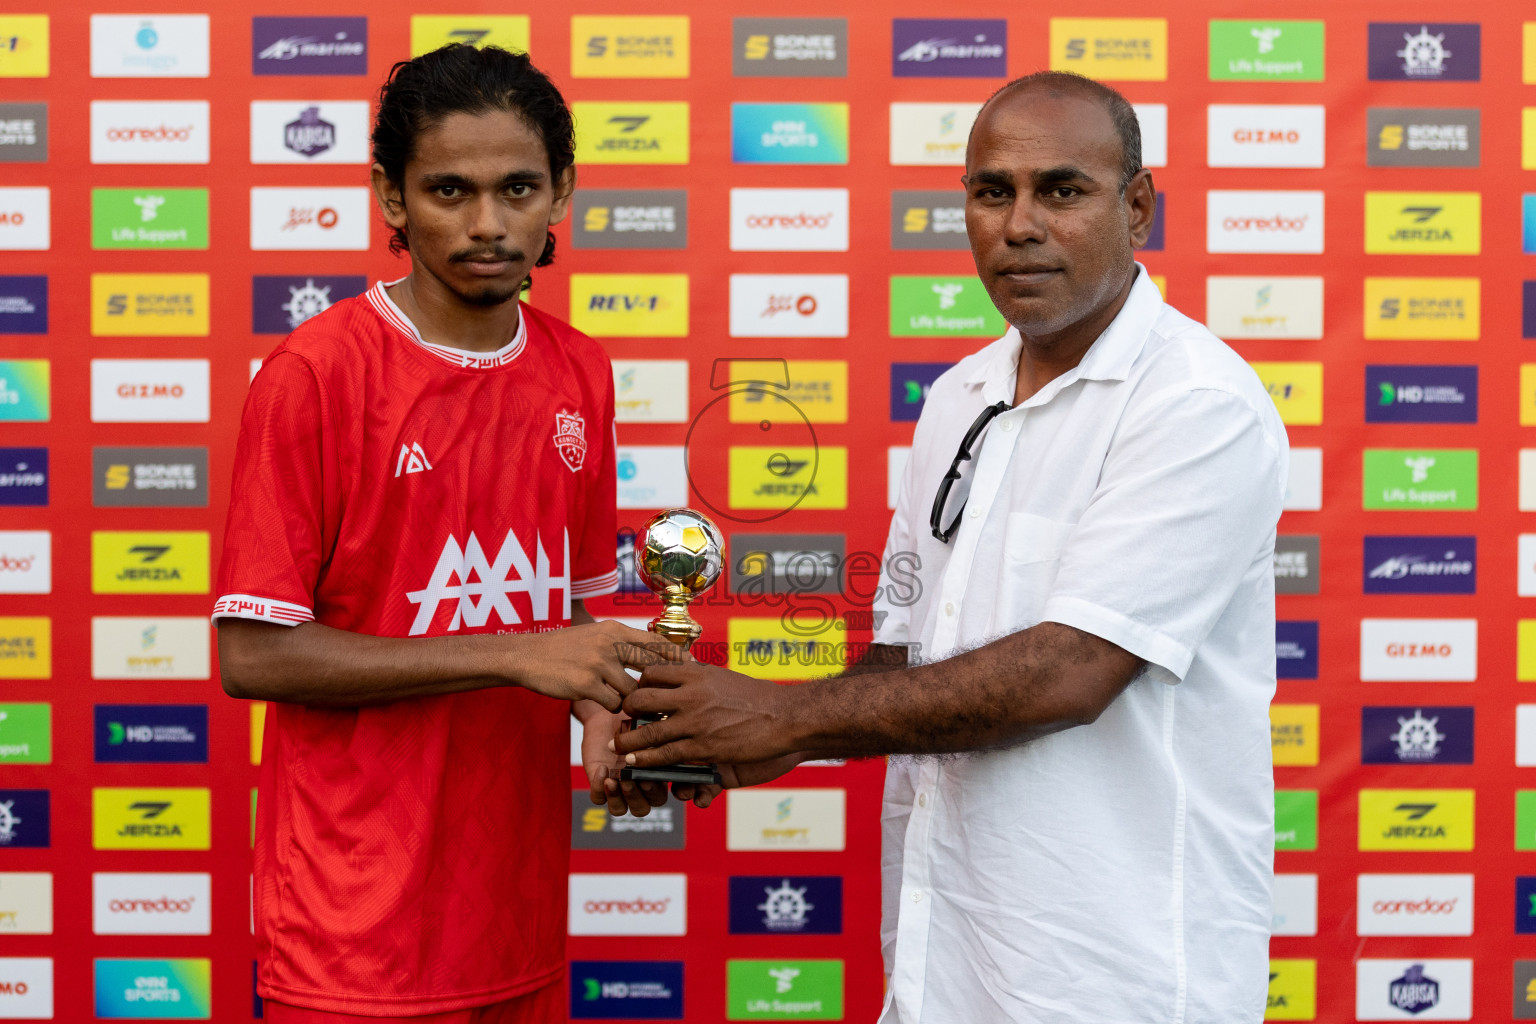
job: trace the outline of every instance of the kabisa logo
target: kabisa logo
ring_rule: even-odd
[[[1322,81],[1324,77],[1324,45],[1325,27],[1323,21],[1243,21],[1212,19],[1209,24],[1209,79],[1214,80],[1261,80]]]
[[[757,596],[819,593],[838,594],[842,592],[843,574],[847,558],[845,537],[841,534],[765,534],[736,532],[729,537],[730,592],[739,596]]]
[[[1472,594],[1476,592],[1476,536],[1367,536],[1364,541],[1364,593],[1455,594]]]
[[[675,101],[628,102],[574,101],[571,105],[577,131],[577,163],[658,164],[688,164],[690,150],[690,108],[688,103]]]
[[[253,334],[287,334],[341,300],[362,294],[367,288],[367,278],[361,275],[329,276],[274,276],[256,275],[252,279]]]
[[[892,363],[891,367],[890,386],[890,418],[896,422],[911,422],[919,419],[930,389],[939,376],[953,365],[948,363]]]
[[[842,930],[842,908],[843,880],[841,876],[734,876],[729,879],[730,934],[840,934]]]
[[[849,108],[847,103],[737,103],[731,105],[732,159],[734,163],[804,164],[848,164]]]
[[[687,78],[690,66],[690,19],[686,16],[578,16],[571,17],[571,73],[573,77],[624,78]]]
[[[48,277],[40,275],[21,275],[17,276],[0,276],[0,335],[13,334],[46,334],[48,330]]]
[[[1000,20],[964,19],[948,20],[895,18],[892,23],[893,43],[892,72],[895,77],[1002,77],[1006,75],[1006,21]]]
[[[680,961],[573,961],[570,965],[570,1017],[574,1019],[679,1020],[683,1018],[684,963]]]
[[[50,846],[50,792],[46,790],[16,789],[0,789],[0,848],[45,848]]]
[[[688,247],[688,195],[685,190],[583,189],[576,192],[571,219],[571,244],[574,249],[680,249]]]
[[[1390,982],[1388,996],[1391,1005],[1410,1014],[1418,1014],[1437,1005],[1441,999],[1439,983],[1426,975],[1422,964],[1415,964],[1407,968],[1403,975]]]
[[[21,162],[45,162],[48,158],[48,103],[0,103],[0,163]]]
[[[1050,69],[1072,71],[1098,79],[1113,81],[1164,81],[1167,77],[1168,36],[1167,21],[1163,18],[1050,18]]]
[[[733,17],[733,76],[741,77],[846,77],[848,25],[846,18],[751,18]]]
[[[1369,75],[1370,80],[1443,81],[1477,81],[1480,77],[1480,25],[1473,23],[1372,23],[1368,27]]]
[[[1361,721],[1361,758],[1363,764],[1472,764],[1474,759],[1474,709],[1467,707],[1363,707]]]
[[[318,106],[308,106],[301,111],[298,119],[284,126],[284,145],[290,150],[306,158],[311,158],[332,148],[336,142],[335,125],[321,118]]]
[[[1476,423],[1478,416],[1478,368],[1473,366],[1396,365],[1369,365],[1366,369],[1366,422],[1395,422]]]
[[[367,17],[259,17],[252,18],[252,73],[258,75],[366,75],[368,70]]]
[[[40,447],[0,448],[0,506],[46,506],[49,502],[49,449]]]
[[[208,709],[206,705],[98,705],[94,709],[95,762],[100,763],[208,763]]]
[[[452,614],[444,632],[456,632],[464,627],[479,628],[487,624],[493,612],[504,626],[515,626],[525,621],[512,602],[512,594],[526,595],[532,623],[569,621],[571,613],[569,531],[562,531],[560,575],[554,575],[541,535],[536,533],[533,560],[513,530],[508,530],[493,560],[488,559],[475,532],[471,532],[462,548],[455,536],[449,535],[425,588],[405,593],[406,601],[418,607],[409,630],[411,637],[426,634],[434,627],[440,603],[451,602]],[[560,591],[561,602],[552,618],[550,606],[552,591]]]

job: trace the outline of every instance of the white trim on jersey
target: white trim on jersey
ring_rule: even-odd
[[[232,594],[220,597],[215,604],[211,618],[214,622],[224,617],[245,618],[282,625],[293,626],[314,620],[313,610],[304,606],[277,600],[244,594]]]
[[[617,568],[602,576],[571,582],[571,600],[580,600],[588,598],[602,596],[615,592],[618,588],[618,572]]]
[[[479,352],[460,349],[425,341],[414,324],[390,298],[385,290],[387,286],[399,283],[403,278],[390,282],[378,281],[366,293],[368,301],[384,320],[428,352],[450,364],[462,368],[490,369],[506,365],[516,360],[526,347],[527,336],[526,317],[520,314],[517,332],[508,344],[492,352]]]

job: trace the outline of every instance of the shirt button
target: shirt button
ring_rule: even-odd
[[[926,807],[927,801],[926,793],[920,793],[917,798],[918,807]]]
[[[980,513],[978,508],[972,508],[969,514],[972,519],[979,517]]]
[[[1008,432],[1012,430],[1013,422],[1011,421],[1003,421],[1001,428],[1004,432]]]
[[[954,603],[950,602],[945,604],[945,612],[947,616],[953,616],[955,613],[955,608]]]
[[[921,902],[923,898],[923,893],[919,890],[914,890],[911,895],[912,902],[917,903]]]

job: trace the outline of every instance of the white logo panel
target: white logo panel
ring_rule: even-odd
[[[206,101],[100,101],[91,102],[91,164],[205,164],[209,163],[210,127],[210,104]]]
[[[1290,451],[1288,480],[1282,509],[1293,511],[1316,511],[1322,508],[1322,448],[1300,448],[1292,447]]]
[[[54,974],[52,958],[32,957],[0,957],[0,1019],[49,1020],[54,1019]]]
[[[889,510],[896,510],[902,481],[911,452],[910,446],[893,446],[887,448],[887,504]]]
[[[0,531],[0,594],[46,594],[51,592],[51,533],[47,531]]]
[[[687,876],[682,874],[572,874],[569,878],[569,935],[634,936],[656,935],[679,936],[687,935]]]
[[[1273,889],[1273,910],[1271,934],[1277,936],[1314,936],[1317,932],[1317,890],[1318,876],[1314,874],[1275,874]]]
[[[53,930],[53,875],[47,872],[0,872],[0,934],[51,934]]]
[[[1362,959],[1356,961],[1356,1021],[1444,1020],[1455,1021],[1470,1021],[1472,1012],[1472,961],[1468,959]]]
[[[733,851],[790,850],[842,851],[845,847],[846,790],[840,789],[770,789],[753,788],[732,790],[727,793],[727,849]]]
[[[210,623],[205,617],[126,617],[96,616],[92,619],[92,679],[187,679],[204,680],[210,678]]]
[[[1140,128],[1143,166],[1150,168],[1166,167],[1167,162],[1168,109],[1166,104],[1133,104]]]
[[[1473,934],[1473,874],[1361,874],[1357,880],[1357,934],[1361,936],[1468,936]]]
[[[1319,254],[1324,251],[1324,193],[1320,191],[1232,191],[1212,190],[1207,193],[1207,252],[1212,253],[1274,253]]]
[[[51,216],[50,189],[46,187],[0,187],[0,250],[17,250],[36,251],[49,249],[51,244]]]
[[[301,188],[253,187],[251,191],[251,249],[257,251],[359,251],[368,249],[370,190],[362,187]]]
[[[620,446],[616,453],[618,483],[617,488],[617,507],[621,509],[657,509],[687,505],[688,489],[685,449],[681,446]]]
[[[366,164],[370,162],[369,139],[369,105],[366,101],[315,100],[251,101],[251,164]]]
[[[847,275],[834,274],[794,275],[734,274],[730,276],[730,337],[797,337],[842,338],[848,336],[849,306],[849,283]]]
[[[209,17],[205,14],[177,15],[126,15],[92,14],[91,19],[91,76],[97,78],[205,78],[209,76]]]
[[[211,933],[211,876],[206,873],[99,873],[93,873],[93,932],[99,935],[207,935]]]
[[[1322,105],[1237,105],[1213,104],[1208,106],[1208,166],[1213,167],[1296,168],[1320,168],[1324,166],[1325,109]]]
[[[1323,336],[1323,279],[1319,277],[1254,277],[1212,276],[1207,278],[1206,297],[1206,324],[1212,332],[1225,339],[1279,339],[1320,340]]]
[[[206,423],[209,419],[210,397],[209,361],[205,359],[92,359],[91,364],[91,422]]]
[[[890,104],[890,164],[897,166],[964,166],[966,147],[971,127],[980,109],[980,103],[897,103]]]
[[[1477,619],[1362,619],[1361,626],[1360,674],[1362,681],[1404,681],[1469,682],[1477,679]]]
[[[689,397],[689,362],[685,360],[654,360],[614,359],[612,365],[615,382],[615,421],[638,423],[683,423],[688,421]]]
[[[781,189],[755,188],[732,188],[730,195],[730,247],[732,251],[847,251],[849,247],[849,190],[840,188],[828,189],[799,188]]]

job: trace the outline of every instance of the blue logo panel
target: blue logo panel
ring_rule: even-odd
[[[1276,621],[1276,653],[1277,679],[1318,679],[1318,621]]]
[[[1364,540],[1363,592],[1368,594],[1476,594],[1477,541],[1475,536],[1366,536]]]
[[[1368,365],[1366,369],[1365,420],[1370,423],[1476,423],[1478,419],[1478,367],[1466,365]]]
[[[0,334],[44,334],[48,332],[48,277],[39,275],[0,276]]]
[[[734,934],[774,934],[778,935],[841,934],[843,930],[842,876],[774,876],[734,876],[729,879],[729,933]]]
[[[919,419],[930,388],[939,376],[953,365],[948,363],[893,363],[891,367],[890,390],[890,415],[892,422],[915,421]]]
[[[732,103],[732,161],[743,164],[848,164],[849,110],[847,103]]]
[[[367,17],[257,17],[252,18],[252,74],[257,75],[364,75],[368,74]]]
[[[1472,764],[1474,759],[1474,709],[1469,707],[1420,706],[1362,707],[1361,744],[1362,764]]]
[[[571,1019],[681,1020],[683,1016],[683,963],[679,961],[573,961],[570,966],[570,1015]]]
[[[1529,339],[1536,338],[1536,281],[1523,281],[1522,286],[1522,337]]]
[[[259,275],[252,278],[252,332],[259,334],[288,334],[309,319],[323,312],[339,301],[362,294],[367,289],[367,278],[361,275],[325,276],[304,275],[292,276],[273,276]]]
[[[99,763],[208,763],[208,707],[204,705],[98,705],[94,709],[94,736],[95,760]]]
[[[1515,931],[1519,934],[1536,934],[1536,876],[1517,876],[1515,880],[1516,884],[1515,907]]]
[[[47,506],[49,502],[49,449],[42,447],[0,448],[0,506]]]
[[[1156,207],[1153,221],[1146,244],[1142,246],[1142,251],[1163,251],[1165,247],[1165,226],[1166,198],[1165,193],[1159,191],[1156,195]]]
[[[0,848],[46,848],[50,846],[51,827],[50,816],[50,792],[46,790],[5,789],[0,791]]]
[[[893,19],[892,75],[896,77],[1005,77],[1007,73],[1006,42],[1006,21],[979,19],[898,19]]]
[[[1368,27],[1368,78],[1374,81],[1478,81],[1480,77],[1480,25],[1475,23],[1408,22],[1404,23],[1370,23]]]

